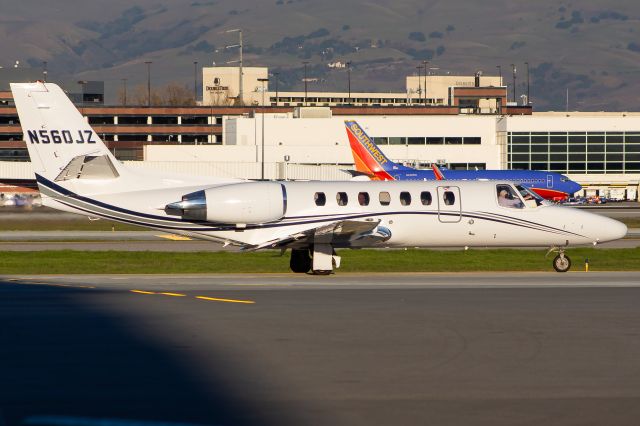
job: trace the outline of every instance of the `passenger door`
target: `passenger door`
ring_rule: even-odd
[[[437,186],[438,212],[438,217],[440,222],[447,223],[456,223],[461,221],[461,200],[459,187],[455,186]]]
[[[553,188],[553,175],[547,175],[547,188]]]

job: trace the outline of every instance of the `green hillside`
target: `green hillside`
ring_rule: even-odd
[[[570,109],[589,110],[640,110],[640,4],[631,0],[563,2],[540,0],[535,2],[492,0],[480,2],[432,0],[406,0],[398,2],[375,0],[232,0],[140,0],[134,3],[116,0],[110,2],[61,0],[54,2],[24,0],[20,2],[3,1],[0,19],[0,65],[9,66],[16,60],[37,68],[47,60],[50,76],[105,80],[111,92],[110,100],[115,101],[118,86],[124,77],[133,85],[147,81],[144,61],[153,61],[152,72],[154,85],[174,81],[192,85],[194,60],[200,65],[223,64],[235,58],[237,50],[223,48],[237,42],[237,35],[224,31],[241,27],[245,33],[245,65],[266,65],[279,73],[280,89],[301,89],[302,61],[309,61],[309,75],[319,79],[310,89],[346,89],[346,71],[330,69],[327,64],[336,61],[352,61],[354,68],[352,75],[352,90],[403,91],[405,76],[416,72],[416,66],[425,59],[436,73],[467,74],[479,70],[495,75],[500,64],[507,82],[511,83],[511,63],[518,65],[517,94],[525,93],[525,60],[530,63],[532,98],[536,110],[564,110],[567,87],[570,94]]]

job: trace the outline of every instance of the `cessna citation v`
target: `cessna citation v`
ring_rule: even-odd
[[[552,263],[557,271],[568,271],[571,262],[563,251],[569,245],[601,243],[625,237],[626,225],[612,219],[571,208],[549,205],[525,187],[506,182],[486,181],[377,181],[315,182],[248,181],[158,174],[129,168],[117,161],[60,88],[56,84],[38,82],[10,84],[44,205],[70,212],[128,223],[240,247],[245,250],[272,249],[292,249],[290,265],[293,272],[327,274],[340,264],[335,248],[404,247],[541,246],[559,252]]]
[[[346,129],[357,171],[368,176],[373,180],[478,180],[511,181],[526,187],[546,199],[557,201],[565,199],[583,188],[580,185],[562,174],[545,171],[523,170],[447,170],[445,174],[434,164],[431,170],[419,170],[401,165],[388,159],[380,149],[364,131],[356,121],[345,121]]]

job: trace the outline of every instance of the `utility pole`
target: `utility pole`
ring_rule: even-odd
[[[150,67],[152,63],[152,61],[144,61],[147,66],[147,79],[148,93],[147,106],[150,107],[151,105],[151,88],[150,71]]]
[[[194,105],[197,105],[197,69],[198,61],[194,61]]]
[[[513,77],[513,101],[516,102],[517,102],[516,97],[516,68],[515,64],[511,64]]]
[[[127,78],[122,78],[121,80],[123,84],[123,105],[126,106],[127,104]]]
[[[309,62],[307,61],[305,61],[303,62],[304,66],[304,105],[307,106],[307,99],[308,89],[307,82],[308,84],[307,77],[307,66]]]
[[[423,89],[424,97],[424,104],[426,107],[426,95],[427,77],[427,67],[428,61],[424,60],[423,59],[424,73],[424,91]]]
[[[262,88],[262,115],[261,119],[262,127],[262,132],[261,155],[261,180],[264,180],[264,175],[265,153],[264,155],[265,149],[265,104],[264,100],[265,94],[265,82],[268,82],[270,80],[267,78],[258,78],[258,81],[261,82]]]
[[[236,45],[226,46],[227,50],[228,48],[239,47],[239,86],[237,104],[242,105],[244,104],[243,97],[243,38],[241,29],[234,29],[226,31],[226,33],[237,32],[239,33],[239,43]],[[235,61],[230,61],[226,63],[237,62]]]

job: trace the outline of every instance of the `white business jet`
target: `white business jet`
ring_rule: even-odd
[[[557,271],[567,271],[571,264],[563,249],[570,245],[595,244],[623,238],[627,231],[626,226],[615,220],[572,208],[548,205],[526,189],[507,182],[467,181],[389,181],[291,182],[234,180],[160,174],[129,168],[117,161],[60,88],[56,84],[37,82],[10,85],[44,205],[61,210],[128,223],[240,247],[245,250],[292,248],[290,265],[293,272],[323,274],[329,273],[341,263],[334,248],[390,247],[454,247],[541,246],[559,252],[552,264]]]

